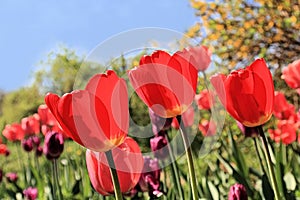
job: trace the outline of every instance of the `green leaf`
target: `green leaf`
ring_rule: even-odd
[[[268,178],[266,174],[265,173],[262,177],[262,185],[264,197],[267,199],[274,199],[274,194],[270,183]]]

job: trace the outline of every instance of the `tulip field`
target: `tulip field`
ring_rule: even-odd
[[[300,61],[296,61],[284,68],[281,77],[295,95],[296,101],[289,101],[279,88],[274,88],[272,75],[264,58],[257,59],[243,68],[224,74],[206,71],[211,62],[211,53],[207,47],[195,46],[186,48],[173,54],[161,50],[157,50],[140,58],[139,65],[127,71],[128,83],[113,70],[93,75],[83,90],[75,90],[62,96],[52,93],[45,94],[45,104],[40,105],[34,114],[24,118],[19,122],[7,124],[2,132],[1,148],[0,191],[0,199],[162,199],[277,199],[300,199],[299,177],[300,171],[300,136],[298,132],[299,126],[298,97]],[[150,137],[144,138],[129,135],[136,130],[129,113],[128,90],[131,85],[143,105],[150,120]]]
[[[165,35],[174,35],[174,31],[153,28],[137,29],[109,38],[99,45],[84,59],[79,59],[74,52],[54,53],[49,56],[48,66],[35,73],[32,87],[25,87],[14,93],[0,94],[0,200],[114,200],[154,200],[300,200],[300,34],[300,4],[295,1],[265,1],[261,0],[232,2],[226,1],[216,2],[189,0],[199,21],[185,32],[184,37],[174,43],[165,41]],[[150,41],[151,47],[137,46],[132,40],[141,40],[147,33],[161,36],[168,45],[164,46],[154,39]],[[121,49],[124,53],[113,55],[110,50]],[[109,62],[100,62],[105,56],[110,58]]]

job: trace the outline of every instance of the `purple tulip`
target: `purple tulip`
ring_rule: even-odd
[[[144,157],[144,165],[143,172],[141,175],[139,182],[139,186],[142,192],[144,192],[148,191],[150,197],[158,197],[162,195],[162,193],[160,190],[160,172],[158,160],[156,158],[152,159],[149,157]]]
[[[40,146],[39,145],[36,149],[35,153],[37,157],[38,157],[42,156],[43,152],[43,148]]]
[[[6,174],[6,178],[8,182],[13,183],[17,181],[18,179],[18,175],[17,174],[13,172],[10,172]]]
[[[150,139],[150,143],[151,149],[153,152],[156,158],[163,159],[165,159],[168,155],[168,150],[166,146],[168,143],[165,137],[166,136],[155,136],[154,138]]]
[[[57,132],[48,132],[46,136],[45,135],[44,147],[43,151],[46,156],[46,158],[50,160],[59,158],[59,157],[63,151],[64,147],[64,139],[62,134]]]
[[[247,127],[243,125],[243,124],[238,121],[236,121],[238,126],[241,131],[245,136],[246,137],[256,137],[258,136],[258,132],[256,127]]]
[[[36,199],[38,195],[38,191],[37,188],[30,187],[24,190],[23,191],[24,196],[26,200],[34,200]]]
[[[22,142],[22,146],[25,151],[30,152],[33,150],[33,143],[32,138],[27,138],[29,139],[23,139]]]
[[[246,189],[242,184],[235,184],[230,187],[229,197],[228,195],[228,200],[246,200],[248,199]]]
[[[173,118],[163,118],[157,115],[149,108],[149,113],[150,119],[152,123],[152,129],[154,134],[157,135],[160,131],[164,131],[169,129],[171,127],[172,119]]]

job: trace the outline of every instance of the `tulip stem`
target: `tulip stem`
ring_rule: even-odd
[[[113,185],[114,186],[115,198],[116,200],[120,200],[124,199],[122,197],[121,188],[120,190],[120,185],[117,172],[113,158],[112,151],[110,150],[106,152],[105,153],[106,157],[108,162],[111,174]]]
[[[58,173],[57,160],[58,159],[54,159],[52,163],[53,164],[53,168],[54,184],[54,192],[55,196],[58,195],[58,200],[63,200],[63,198],[61,190],[59,183]]]
[[[265,155],[266,155],[266,159],[269,172],[271,184],[272,184],[274,192],[275,200],[281,200],[277,182],[275,176],[274,170],[271,159],[270,154],[269,148],[268,145],[268,141],[263,131],[262,126],[258,126],[257,128],[261,139]]]
[[[179,115],[175,118],[177,118],[178,124],[180,124],[180,130],[184,146],[186,153],[187,160],[189,172],[189,178],[190,176],[192,195],[194,200],[198,200],[199,199],[198,196],[197,186],[195,172],[194,165],[193,161],[192,152],[187,134],[183,123],[181,123],[181,115]]]
[[[174,155],[174,153],[171,146],[169,142],[169,137],[167,133],[166,136],[164,137],[166,137],[168,149],[171,161],[171,169],[172,175],[176,184],[179,195],[180,200],[181,199],[184,199],[184,195],[181,185],[179,175],[178,168]]]

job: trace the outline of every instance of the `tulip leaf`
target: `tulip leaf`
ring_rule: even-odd
[[[274,194],[270,183],[268,178],[266,174],[265,173],[262,177],[262,184],[263,194],[266,200],[267,199],[274,199]]]
[[[211,181],[208,181],[208,185],[210,192],[211,195],[213,200],[219,200],[220,199],[219,192],[215,186]]]

